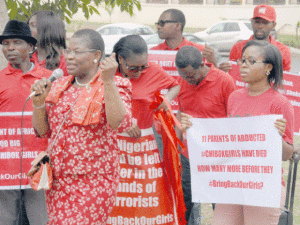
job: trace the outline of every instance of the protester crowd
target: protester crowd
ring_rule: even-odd
[[[282,86],[283,72],[291,70],[291,57],[289,48],[277,41],[269,33],[276,25],[276,13],[273,7],[268,5],[255,6],[252,21],[253,35],[250,39],[236,43],[231,50],[229,60],[239,63],[242,80],[248,84],[246,88],[237,90],[234,80],[228,73],[231,68],[231,62],[217,64],[214,50],[207,45],[203,46],[189,41],[182,36],[186,21],[183,12],[177,9],[168,9],[161,14],[156,24],[159,37],[165,41],[150,50],[177,51],[175,65],[180,76],[176,79],[171,76],[159,65],[148,61],[148,52],[146,42],[139,35],[130,35],[122,38],[115,44],[112,55],[104,59],[105,51],[105,44],[100,34],[91,29],[77,30],[66,46],[66,34],[63,21],[51,11],[38,11],[31,16],[27,23],[14,20],[8,21],[0,38],[3,53],[8,61],[7,67],[0,72],[0,113],[22,113],[23,104],[31,92],[35,92],[24,110],[31,113],[32,123],[35,133],[35,141],[40,143],[38,151],[49,151],[53,176],[53,187],[49,190],[36,191],[29,188],[0,190],[0,224],[20,224],[21,204],[24,204],[29,223],[35,225],[47,224],[51,225],[80,224],[171,224],[201,224],[201,204],[192,202],[190,162],[185,133],[188,128],[192,126],[191,118],[213,118],[242,117],[275,114],[283,115],[283,119],[274,121],[279,133],[282,137],[282,161],[290,160],[294,151],[293,144],[294,111],[291,104],[277,89]],[[175,194],[166,180],[170,175],[165,173],[168,162],[163,161],[164,148],[168,148],[160,136],[159,126],[154,126],[154,113],[159,110],[168,111],[168,105],[164,102],[153,110],[150,106],[163,89],[168,90],[164,97],[169,103],[177,96],[179,108],[175,117],[182,123],[182,127],[175,126],[176,136],[183,142],[186,149],[179,153],[180,161],[178,168],[181,176],[183,197],[186,210],[184,219],[177,216]],[[216,203],[212,224],[277,224],[282,209],[242,205],[221,204]],[[62,69],[64,76],[53,83],[48,79],[57,68]],[[284,183],[283,181],[281,199],[285,198]]]

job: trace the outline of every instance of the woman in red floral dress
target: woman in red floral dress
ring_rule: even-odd
[[[52,189],[46,192],[46,198],[49,217],[49,224],[57,225],[64,224],[106,224],[106,220],[114,205],[119,177],[119,163],[116,133],[123,132],[131,126],[131,89],[130,82],[126,79],[114,76],[118,65],[115,59],[115,54],[101,62],[99,71],[98,66],[104,50],[103,40],[98,33],[90,29],[84,29],[76,32],[70,40],[69,47],[65,52],[68,70],[72,76],[66,77],[54,82],[51,89],[51,83],[45,79],[34,84],[31,89],[40,95],[33,97],[33,126],[39,136],[46,136],[50,137],[49,146],[52,144],[65,117],[67,118],[55,142],[51,156],[54,181]]]

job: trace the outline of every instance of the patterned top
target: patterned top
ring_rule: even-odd
[[[63,174],[110,174],[114,173],[118,170],[119,160],[118,156],[119,152],[117,145],[116,132],[120,133],[125,131],[131,127],[131,85],[128,80],[120,77],[115,77],[115,82],[120,94],[122,100],[126,108],[127,113],[117,130],[112,129],[107,122],[105,111],[105,103],[103,99],[101,110],[101,118],[99,123],[85,126],[72,123],[72,109],[68,116],[64,125],[54,145],[51,157],[52,163],[52,167],[54,175]],[[51,144],[53,141],[68,111],[80,95],[83,89],[70,86],[67,90],[63,92],[57,104],[46,103],[50,128],[50,132],[45,135],[49,138],[49,144],[48,151],[50,151]],[[57,83],[54,82],[52,89]]]

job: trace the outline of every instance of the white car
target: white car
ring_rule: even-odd
[[[112,53],[114,45],[123,37],[128,35],[135,34],[140,35],[144,38],[155,33],[152,29],[151,27],[144,25],[132,23],[117,23],[113,24],[105,25],[95,30],[100,33],[104,41],[105,47],[105,53],[106,55],[110,55]]]
[[[251,35],[253,35],[252,25],[251,24],[250,20],[225,20],[219,22],[203,31],[195,33],[194,34],[202,39],[210,45],[216,47],[219,51],[219,53],[226,52],[230,52],[231,49],[234,44],[239,41],[249,39]]]

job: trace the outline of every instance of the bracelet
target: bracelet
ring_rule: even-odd
[[[45,106],[45,102],[44,104],[40,106],[36,106],[33,104],[32,103],[34,109],[35,107],[36,109],[40,108],[44,108]]]

